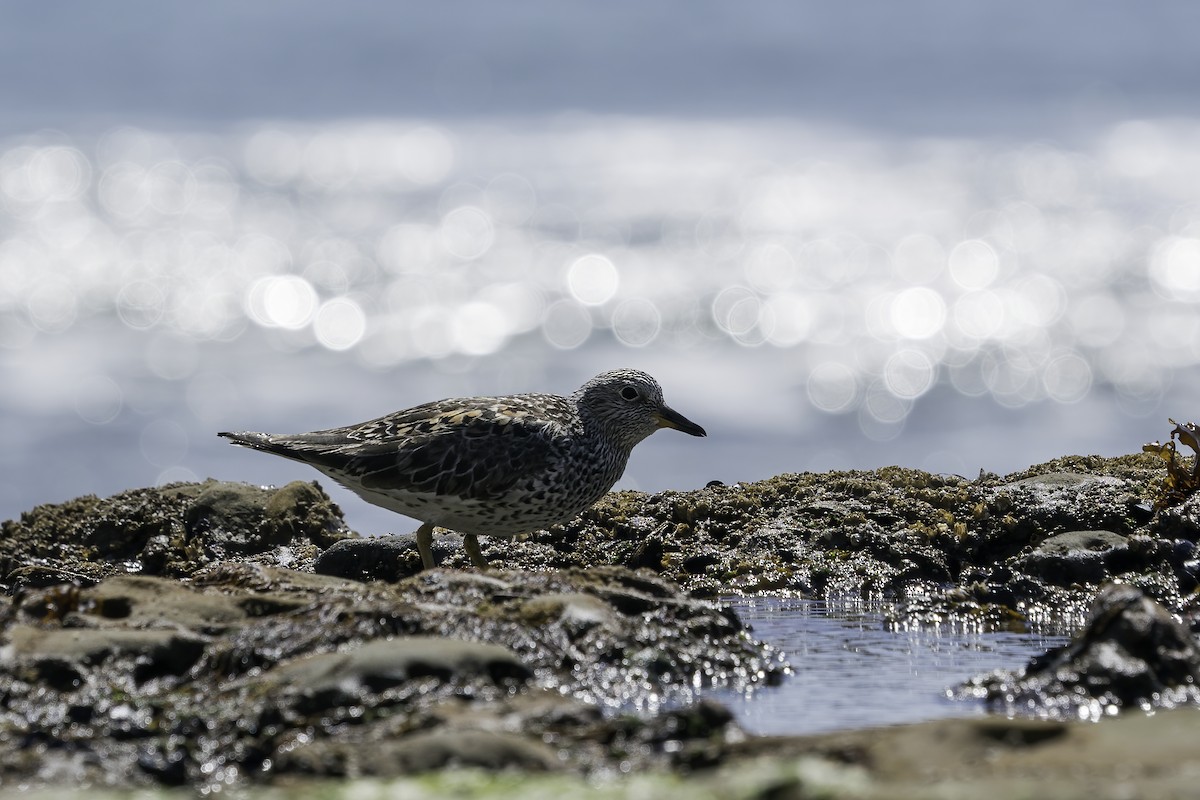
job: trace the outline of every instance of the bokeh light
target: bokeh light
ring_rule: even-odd
[[[1200,180],[1193,122],[1133,119],[1074,144],[926,141],[904,148],[874,135],[765,121],[715,123],[632,119],[605,123],[571,118],[544,127],[399,120],[303,124],[272,122],[203,135],[122,127],[88,139],[51,132],[0,142],[0,201],[7,218],[0,240],[0,346],[10,353],[85,332],[104,317],[145,344],[113,355],[162,380],[229,389],[206,369],[204,344],[254,336],[272,349],[332,351],[375,370],[424,359],[448,365],[527,352],[528,342],[560,348],[704,349],[706,359],[774,358],[803,403],[824,413],[855,413],[864,434],[881,441],[896,435],[913,409],[941,391],[1018,408],[1034,403],[1078,403],[1102,387],[1130,413],[1152,413],[1178,373],[1200,362],[1200,207],[1193,194]],[[105,424],[129,412],[131,401],[97,363],[98,379],[82,379],[75,410],[88,424]],[[797,162],[797,141],[816,156]],[[153,428],[146,441],[171,438]],[[198,399],[192,413],[212,411]]]
[[[560,349],[573,349],[583,344],[592,332],[592,321],[586,309],[574,301],[561,300],[552,304],[546,309],[542,328],[544,336],[549,343]]]
[[[619,287],[619,274],[615,265],[604,255],[593,253],[583,256],[573,261],[567,270],[567,284],[571,293],[578,301],[587,305],[602,305],[614,297]]]
[[[956,245],[949,255],[949,271],[954,282],[964,289],[975,290],[986,288],[994,281],[999,271],[999,258],[994,249],[986,242],[979,240],[967,240]]]
[[[912,400],[924,394],[933,386],[937,376],[936,366],[932,359],[922,351],[906,348],[890,356],[885,363],[882,372],[883,383],[892,394],[901,399]]]
[[[463,354],[479,356],[496,352],[504,345],[509,335],[508,318],[500,308],[488,302],[478,301],[471,301],[454,310],[451,319],[451,332],[454,350]]]
[[[794,347],[806,339],[814,326],[814,314],[810,303],[803,294],[791,292],[782,292],[768,297],[764,302],[763,313],[767,341],[778,347]]]
[[[1076,353],[1067,353],[1054,358],[1045,367],[1042,378],[1047,395],[1052,399],[1061,403],[1074,403],[1084,398],[1090,388],[1092,380],[1092,371],[1087,361]]]
[[[889,313],[891,325],[900,336],[912,339],[925,339],[933,336],[941,331],[946,318],[946,305],[940,294],[930,288],[918,286],[902,290],[893,297],[889,305]]]
[[[835,362],[826,362],[815,367],[809,374],[807,381],[807,392],[810,402],[820,410],[833,413],[844,412],[854,408],[859,398],[858,380],[854,370],[843,364]]]
[[[1193,302],[1200,301],[1200,239],[1187,237],[1170,237],[1157,245],[1149,263],[1149,273],[1156,289],[1167,299]]]
[[[135,280],[120,287],[116,299],[116,310],[121,320],[128,326],[135,329],[144,330],[154,327],[162,318],[165,310],[166,296],[160,287],[151,281]]]
[[[314,333],[319,343],[332,350],[345,350],[354,346],[363,338],[366,328],[366,317],[360,305],[350,298],[334,298],[322,304],[317,311],[313,323]]]
[[[480,259],[490,248],[494,240],[494,233],[491,220],[487,213],[478,207],[464,206],[452,210],[443,217],[439,232],[442,244],[451,255],[464,260]]]
[[[633,347],[644,347],[653,342],[661,329],[661,314],[653,302],[644,298],[631,298],[621,303],[613,312],[611,323],[614,335],[623,344]]]
[[[248,310],[253,320],[263,326],[296,329],[304,327],[312,320],[318,305],[318,297],[311,284],[299,276],[291,275],[262,277],[250,287],[246,301]]]
[[[942,244],[929,233],[914,233],[905,237],[898,243],[892,256],[893,267],[898,278],[906,283],[915,284],[927,284],[939,277],[947,265],[947,255]]]
[[[455,148],[448,135],[441,129],[429,126],[420,126],[401,135],[395,145],[392,155],[399,170],[412,183],[422,186],[434,185],[444,180],[454,166],[455,160]]]
[[[1137,179],[1146,179],[1155,176],[1168,164],[1170,146],[1162,130],[1151,122],[1144,120],[1130,120],[1116,125],[1108,134],[1102,153],[1112,170],[1119,175]]]
[[[720,291],[712,302],[712,317],[718,328],[735,339],[749,335],[758,323],[762,302],[757,293],[745,287],[731,286]]]

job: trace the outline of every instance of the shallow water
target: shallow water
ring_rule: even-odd
[[[989,633],[942,629],[890,630],[880,609],[815,600],[777,598],[730,599],[728,603],[753,630],[753,635],[783,652],[795,670],[780,686],[757,690],[747,695],[717,692],[715,697],[730,707],[745,730],[758,734],[803,734],[985,714],[980,703],[949,700],[946,689],[975,675],[999,668],[1018,669],[1031,657],[1066,642],[1066,637],[1039,634]]]

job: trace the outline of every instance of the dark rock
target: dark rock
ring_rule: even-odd
[[[39,507],[0,528],[0,583],[19,594],[0,611],[7,651],[0,663],[0,778],[37,784],[46,774],[70,774],[71,781],[116,786],[190,784],[199,790],[293,773],[320,775],[391,774],[438,764],[607,771],[654,766],[698,768],[721,763],[740,734],[723,707],[697,701],[699,688],[712,684],[739,690],[779,679],[786,666],[725,608],[698,598],[740,593],[834,594],[902,598],[898,622],[964,620],[994,630],[1060,624],[1093,598],[1095,581],[1115,575],[1147,592],[1135,602],[1110,597],[1100,604],[1084,643],[1031,665],[1028,685],[1013,678],[992,697],[993,704],[1060,697],[1064,715],[1125,704],[1186,702],[1196,679],[1194,646],[1146,597],[1180,611],[1200,569],[1188,510],[1147,521],[1139,506],[1151,495],[1162,465],[1150,456],[1067,458],[1007,478],[985,475],[974,481],[901,468],[793,475],[690,492],[612,493],[574,521],[512,541],[482,540],[495,569],[469,572],[455,536],[434,537],[442,568],[418,573],[412,538],[352,539],[326,496],[312,483],[271,490],[207,481]]]
[[[601,745],[605,707],[643,707],[664,701],[684,707],[706,681],[741,689],[782,672],[783,662],[751,639],[729,610],[687,597],[661,576],[614,567],[530,574],[429,571],[396,583],[365,583],[244,561],[226,561],[199,568],[189,582],[120,573],[89,587],[60,586],[26,590],[0,617],[9,635],[0,666],[0,758],[9,776],[34,781],[45,761],[23,757],[31,741],[46,742],[53,753],[86,748],[90,758],[71,780],[112,785],[168,785],[267,779],[293,770],[313,774],[384,773],[388,757],[413,770],[438,763],[586,770],[669,762],[686,752],[699,764],[716,758],[736,729],[690,722],[653,723],[634,718],[625,738],[628,748]],[[462,751],[460,731],[483,731],[489,747]],[[569,754],[568,763],[543,761],[543,738]],[[515,726],[523,736],[494,738]],[[670,745],[651,731],[670,731]]]
[[[187,762],[187,755],[183,749],[177,748],[166,751],[154,746],[148,746],[139,752],[137,759],[137,766],[163,786],[178,787],[186,785],[188,779]]]
[[[1111,585],[1096,597],[1090,622],[1070,643],[1035,659],[1021,673],[1000,672],[977,678],[960,687],[965,694],[982,698],[994,710],[1034,712],[1066,718],[1099,717],[1108,710],[1133,707],[1164,708],[1200,703],[1200,647],[1189,629],[1138,589],[1127,585]]]
[[[663,570],[665,554],[664,544],[661,536],[655,533],[645,537],[635,548],[624,564],[632,569],[646,568],[657,572]]]
[[[82,595],[80,611],[86,612],[70,617],[73,624],[100,625],[102,620],[121,620],[125,625],[141,628],[182,628],[208,635],[217,635],[241,626],[249,616],[239,603],[236,595],[200,592],[172,580],[147,576],[117,575],[88,590]]]
[[[229,557],[251,558],[282,566],[296,567],[309,565],[320,550],[349,535],[339,510],[317,484],[296,482],[275,490],[214,480],[132,490],[102,499],[90,495],[57,505],[42,505],[0,525],[0,587],[12,592],[25,587],[39,588],[62,579],[82,584],[95,583],[107,576],[120,573],[182,577]]]
[[[314,563],[314,572],[362,581],[377,580],[393,582],[420,573],[422,566],[414,535],[394,535],[354,539],[344,539],[336,543],[317,557]],[[440,561],[462,540],[458,537],[443,536],[435,538],[433,548],[435,561]],[[458,540],[451,543],[447,539]]]
[[[701,575],[705,573],[708,567],[712,566],[718,563],[720,558],[717,554],[710,550],[689,556],[682,561],[682,566],[685,571],[692,575]]]
[[[1156,536],[1166,539],[1181,539],[1195,542],[1200,541],[1200,493],[1187,498],[1182,504],[1163,509],[1155,516],[1150,525],[1150,529]]]
[[[519,770],[525,772],[562,771],[566,766],[554,751],[541,742],[516,734],[477,730],[446,730],[414,733],[399,739],[352,742],[321,740],[306,743],[279,755],[280,767],[287,772],[344,777],[370,777],[387,778],[445,769]]]
[[[55,566],[47,565],[30,565],[16,568],[8,573],[7,579],[11,593],[18,594],[25,590],[51,587],[66,584],[86,586],[95,584],[99,579],[93,571],[86,575]]]
[[[500,646],[479,642],[436,637],[404,637],[373,641],[352,650],[311,655],[281,664],[264,675],[265,683],[311,694],[334,691],[350,697],[363,690],[378,693],[390,687],[416,678],[433,677],[443,682],[453,680],[466,683],[482,680],[500,686],[518,685],[527,681],[533,673],[513,652]]]
[[[1047,472],[999,484],[984,491],[979,514],[988,523],[973,536],[973,560],[980,562],[1003,560],[1017,554],[1023,547],[1043,541],[1047,536],[1063,531],[1104,530],[1127,535],[1137,527],[1131,518],[1130,510],[1135,497],[1145,486],[1132,480],[1103,475],[1062,472]],[[993,535],[997,527],[1003,530],[1004,536]]]
[[[1128,561],[1129,545],[1128,538],[1117,533],[1102,531],[1071,531],[1053,535],[1045,539],[1030,554],[1016,558],[1014,563],[1017,568],[1057,586],[1069,586],[1076,583],[1099,584],[1117,572]]]
[[[136,659],[138,666],[135,678],[138,682],[168,674],[177,676],[183,674],[199,659],[208,638],[177,630],[130,630],[126,629],[36,628],[25,625],[15,625],[7,631],[8,645],[0,651],[0,667],[11,669],[24,665],[32,665],[47,673],[80,675],[87,668],[98,665],[113,655],[129,655]]]

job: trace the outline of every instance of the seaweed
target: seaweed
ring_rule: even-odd
[[[1142,446],[1143,451],[1157,455],[1167,463],[1167,476],[1163,479],[1160,493],[1155,502],[1155,509],[1160,510],[1181,504],[1200,488],[1200,428],[1194,423],[1179,423],[1169,418],[1170,423],[1175,426],[1170,433],[1170,438],[1165,444],[1157,441]],[[1176,440],[1196,453],[1190,460],[1179,455]]]

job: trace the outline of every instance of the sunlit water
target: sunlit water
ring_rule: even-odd
[[[996,669],[1019,669],[1028,659],[1064,642],[1064,637],[1035,634],[989,633],[939,629],[896,631],[887,628],[880,612],[814,600],[763,598],[729,601],[742,620],[753,628],[753,635],[783,652],[795,670],[781,685],[755,691],[747,695],[717,692],[716,696],[730,707],[745,730],[760,734],[802,734],[985,714],[980,703],[949,699],[946,690],[974,676]]]
[[[661,378],[669,401],[711,431],[703,443],[666,431],[640,447],[621,486],[653,489],[757,479],[784,471],[904,464],[942,472],[1010,471],[1064,453],[1124,454],[1167,432],[1166,418],[1193,416],[1200,358],[1200,165],[1193,148],[1200,126],[1187,120],[1121,122],[1069,141],[911,138],[783,120],[714,121],[573,116],[499,121],[259,123],[195,132],[118,127],[99,134],[35,132],[0,142],[0,403],[5,431],[0,517],[82,493],[208,476],[268,483],[313,477],[300,466],[228,449],[212,435],[217,429],[306,430],[357,421],[440,396],[532,390],[569,391],[603,367],[639,365]],[[376,533],[410,526],[335,489],[355,528]]]

